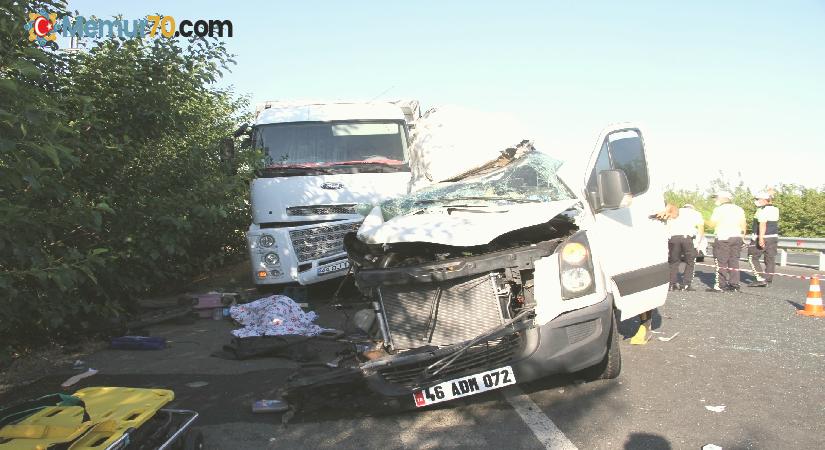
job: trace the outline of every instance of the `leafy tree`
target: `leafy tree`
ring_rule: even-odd
[[[0,4],[0,227],[0,354],[56,339],[66,339],[92,330],[128,312],[135,296],[173,287],[245,250],[243,230],[248,220],[246,182],[259,157],[248,152],[240,155],[243,171],[237,176],[228,176],[220,154],[221,143],[245,117],[246,100],[214,85],[232,61],[222,44],[199,39],[188,41],[165,39],[103,39],[86,52],[67,54],[54,49],[40,49],[29,42],[23,28],[28,12],[43,9],[63,15],[66,7],[62,1],[31,1]]]

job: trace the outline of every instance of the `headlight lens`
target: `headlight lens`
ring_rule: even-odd
[[[273,277],[279,277],[283,274],[282,273],[280,270],[276,269],[272,269],[271,268],[270,273]]]
[[[573,265],[578,265],[582,263],[587,256],[587,248],[583,244],[576,242],[572,242],[566,244],[563,248],[561,254],[562,259],[567,263]]]
[[[266,265],[274,265],[278,264],[279,260],[279,256],[275,253],[267,253],[264,257],[263,259]]]
[[[592,278],[587,269],[579,267],[564,270],[561,274],[561,283],[566,290],[572,293],[577,293],[586,290],[592,283]]]
[[[259,239],[259,245],[263,247],[270,247],[274,245],[275,241],[273,237],[269,235],[263,234]]]

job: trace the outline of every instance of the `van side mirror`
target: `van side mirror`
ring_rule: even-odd
[[[237,170],[235,158],[235,154],[234,139],[231,137],[226,137],[221,142],[221,150],[220,157],[221,161],[225,167],[228,175],[233,176],[237,174]]]
[[[624,171],[617,169],[601,170],[598,174],[597,187],[598,185],[598,202],[599,210],[606,209],[615,209],[625,207],[629,205],[629,201],[632,197],[628,181]]]

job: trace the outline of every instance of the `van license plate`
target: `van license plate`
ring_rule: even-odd
[[[473,395],[511,385],[516,383],[515,377],[510,366],[500,368],[444,382],[428,388],[416,391],[413,394],[416,407],[422,407],[467,396]]]
[[[349,268],[349,260],[343,260],[338,262],[320,267],[317,270],[317,275],[323,275],[340,271]]]

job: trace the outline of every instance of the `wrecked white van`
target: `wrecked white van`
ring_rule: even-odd
[[[577,372],[589,379],[618,377],[622,365],[615,323],[663,305],[667,294],[668,274],[665,231],[662,223],[649,217],[663,206],[663,194],[655,189],[641,130],[630,123],[610,127],[603,132],[583,171],[571,178],[560,175],[561,161],[534,150],[528,141],[501,153],[498,158],[454,177],[380,204],[366,217],[359,231],[344,238],[357,287],[372,304],[375,320],[370,332],[377,347],[358,366],[323,375],[321,384],[331,388],[345,380],[357,380],[368,391],[381,394],[397,407],[421,407],[555,374]],[[304,380],[298,384],[309,388],[313,380]]]

